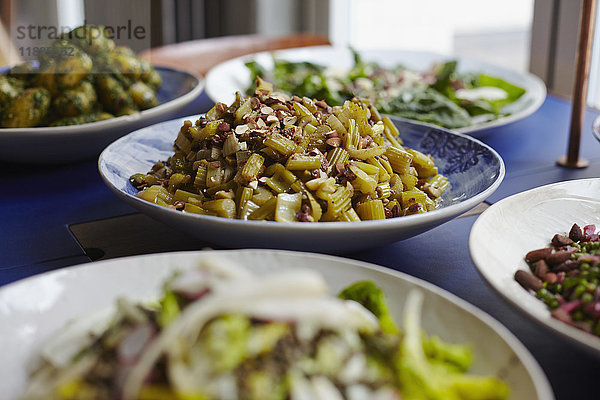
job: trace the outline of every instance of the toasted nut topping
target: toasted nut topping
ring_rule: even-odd
[[[342,139],[338,137],[333,137],[328,139],[327,139],[325,143],[333,147],[337,147],[341,146],[342,142]]]
[[[227,110],[228,106],[224,103],[223,103],[220,102],[215,105],[216,110],[220,113],[225,113]]]
[[[247,125],[238,125],[235,129],[235,133],[237,134],[241,134],[245,133],[249,130],[249,126]]]
[[[289,117],[284,117],[283,120],[284,125],[292,125],[296,123],[297,119],[297,117],[295,116],[287,116]]]
[[[271,107],[267,106],[264,106],[260,108],[261,113],[268,115],[269,114],[273,114],[274,112],[274,111]]]

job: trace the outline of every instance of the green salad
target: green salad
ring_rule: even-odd
[[[225,260],[206,257],[200,268],[187,270],[171,278],[165,285],[160,301],[150,305],[119,299],[112,319],[93,335],[86,331],[77,342],[73,332],[65,338],[58,334],[43,353],[43,361],[32,376],[22,399],[64,400],[68,399],[179,400],[341,400],[486,400],[505,399],[509,393],[507,385],[495,376],[478,376],[466,373],[473,357],[469,346],[444,343],[439,337],[424,335],[420,327],[422,293],[416,290],[407,294],[402,327],[397,327],[389,312],[382,291],[370,281],[355,282],[336,296],[331,295],[323,278],[314,271],[293,269],[257,276]]]
[[[293,62],[279,59],[273,56],[274,66],[270,71],[255,61],[245,63],[251,72],[252,83],[257,76],[273,83],[277,90],[291,95],[304,96],[326,101],[329,105],[340,105],[356,96],[369,99],[379,112],[438,125],[451,129],[463,128],[497,119],[509,115],[503,108],[519,99],[526,91],[522,88],[500,78],[476,72],[462,73],[457,72],[457,60],[434,64],[431,69],[426,71],[413,71],[401,65],[391,68],[383,68],[378,63],[365,61],[354,51],[354,65],[350,70],[341,72],[325,66],[309,62]],[[254,86],[247,88],[248,95],[254,93]]]

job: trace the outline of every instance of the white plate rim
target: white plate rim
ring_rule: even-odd
[[[358,50],[358,52],[368,54],[387,53],[399,60],[399,56],[406,57],[427,57],[432,60],[458,60],[459,69],[462,63],[474,64],[483,70],[492,70],[495,75],[499,73],[511,75],[518,75],[524,79],[531,85],[524,96],[531,95],[531,102],[524,108],[508,116],[491,121],[452,130],[475,136],[481,135],[483,131],[515,122],[532,114],[544,103],[547,92],[545,84],[541,78],[529,72],[521,72],[498,66],[467,57],[454,57],[450,55],[428,51],[396,49],[377,49],[375,50]],[[337,46],[325,46],[311,46],[271,51],[258,52],[234,58],[223,62],[211,68],[206,75],[206,93],[213,102],[223,101],[223,91],[219,89],[218,82],[224,77],[220,76],[222,70],[236,64],[242,64],[257,57],[263,57],[275,54],[285,58],[287,54],[293,54],[299,52],[313,51],[317,52],[329,49],[334,52],[343,51],[350,52],[348,48]],[[335,56],[328,59],[335,60]]]
[[[331,264],[335,263],[350,264],[365,270],[388,275],[398,280],[407,282],[411,285],[443,298],[447,302],[455,305],[480,321],[499,336],[515,353],[528,373],[539,400],[554,400],[554,394],[550,384],[540,365],[518,338],[498,321],[482,310],[444,289],[424,280],[399,271],[367,262],[335,256],[315,253],[283,250],[246,249],[240,250],[206,250],[159,253],[131,256],[80,264],[62,268],[59,270],[49,271],[20,280],[4,286],[0,288],[0,298],[15,287],[25,286],[34,281],[61,274],[68,275],[78,271],[85,273],[91,270],[100,272],[103,265],[112,264],[125,264],[132,259],[160,259],[161,257],[180,256],[188,259],[197,258],[201,255],[221,254],[225,253],[250,254],[258,257],[266,255],[279,254],[285,257],[297,257],[315,260],[315,263],[307,263],[309,269],[314,269],[310,266],[323,262],[323,268],[334,268]],[[187,269],[191,265],[187,265],[179,268]],[[178,268],[172,266],[169,270],[173,271]]]
[[[522,198],[535,193],[542,193],[560,187],[572,185],[578,182],[600,182],[600,178],[584,178],[586,179],[568,180],[545,185],[514,194],[495,203],[487,209],[480,215],[472,226],[468,241],[470,256],[477,270],[490,287],[515,308],[541,326],[547,328],[565,338],[577,344],[582,345],[600,355],[600,338],[594,336],[551,317],[550,313],[547,309],[542,313],[537,313],[526,307],[520,302],[503,291],[494,280],[483,259],[477,244],[477,238],[482,226],[487,218],[499,209],[510,203],[515,202]],[[543,303],[534,296],[533,294],[527,293],[531,299],[530,303]],[[514,267],[512,273],[519,269],[525,269],[526,265],[523,260],[522,265]],[[526,291],[512,278],[512,282],[513,287],[518,286],[521,290]],[[547,238],[549,243],[551,238]],[[522,254],[524,259],[525,253]]]

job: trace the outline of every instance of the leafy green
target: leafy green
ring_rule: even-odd
[[[346,300],[352,300],[357,302],[370,311],[378,318],[382,332],[392,334],[398,334],[399,331],[390,315],[384,296],[383,291],[372,282],[370,281],[359,281],[342,290],[337,296]]]
[[[447,343],[441,340],[438,336],[433,335],[428,338],[424,336],[422,337],[424,351],[427,357],[430,362],[436,362],[440,364],[445,364],[448,369],[457,371],[458,372],[466,372],[472,363],[473,357],[471,349],[467,346]]]
[[[376,107],[381,113],[390,114],[405,118],[417,120],[443,126],[449,128],[458,128],[470,125],[471,117],[467,111],[459,106],[454,102],[433,89],[426,87],[418,87],[407,91],[402,95],[394,98],[386,102],[380,101],[376,102]]]
[[[254,61],[250,61],[245,63],[246,67],[251,71],[252,77],[252,82],[251,86],[247,88],[246,93],[248,95],[252,95],[256,89],[256,77],[266,78],[268,75],[267,70],[264,69],[258,62]]]
[[[403,334],[399,351],[393,351],[384,337],[379,337],[380,344],[371,337],[369,341],[371,350],[379,348],[387,348],[385,353],[394,358],[403,400],[501,400],[508,397],[509,389],[502,381],[495,377],[466,375],[473,358],[471,350],[468,346],[445,343],[436,336],[427,337],[422,331],[420,321],[422,293],[412,290],[408,295],[404,311],[403,324]],[[382,291],[372,281],[363,281],[352,284],[337,295],[343,299],[357,301],[370,311],[379,319],[382,332],[393,335],[399,334],[399,330],[392,319]]]
[[[401,345],[401,353],[397,360],[403,400],[498,400],[507,398],[510,390],[504,383],[495,377],[477,376],[467,375],[447,367],[444,363],[434,362],[428,359],[424,350],[423,336],[421,332],[420,319],[422,296],[421,292],[411,291],[407,299],[404,313],[403,324],[405,335]]]
[[[456,69],[457,65],[457,61],[450,61],[445,63],[437,65],[435,69],[436,75],[437,80],[432,84],[431,83],[431,88],[436,90],[443,95],[450,97],[454,94],[454,90],[451,85]]]
[[[223,372],[230,371],[237,367],[247,356],[248,352],[247,345],[248,334],[251,326],[250,321],[245,315],[237,314],[231,314],[217,318],[206,327],[202,334],[200,341],[200,345],[213,362],[213,367],[218,371]]]
[[[518,86],[512,84],[504,80],[499,78],[481,74],[479,77],[479,83],[480,87],[496,87],[501,89],[505,91],[508,95],[506,99],[494,101],[488,102],[493,105],[498,113],[505,106],[512,103],[522,96],[526,91],[526,90]]]
[[[251,72],[252,83],[259,76],[273,83],[277,90],[288,94],[324,100],[331,106],[340,105],[356,96],[367,98],[374,104],[379,112],[438,125],[452,129],[470,126],[474,124],[496,119],[509,114],[502,108],[518,100],[526,90],[499,78],[474,72],[460,74],[457,70],[458,64],[456,59],[434,65],[432,70],[419,73],[422,80],[408,84],[404,83],[405,74],[416,74],[401,65],[386,70],[376,63],[363,60],[359,53],[351,49],[355,64],[342,76],[332,76],[324,66],[308,62],[293,62],[273,58],[274,66],[272,70],[267,70],[253,61],[246,64]],[[500,89],[506,92],[506,98],[494,100],[485,99],[469,100],[457,98],[456,90],[460,88],[472,89],[480,87],[491,87]],[[254,92],[254,86],[247,90],[248,95]]]

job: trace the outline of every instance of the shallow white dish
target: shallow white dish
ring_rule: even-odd
[[[59,163],[75,161],[97,156],[106,146],[118,138],[136,129],[170,118],[200,95],[204,86],[205,81],[187,72],[164,67],[155,67],[163,79],[163,83],[157,94],[160,105],[134,114],[86,124],[60,127],[8,128],[0,128],[0,161],[27,163]]]
[[[150,216],[204,241],[228,247],[280,248],[294,250],[333,252],[347,252],[386,244],[409,238],[441,224],[471,209],[491,195],[501,183],[505,173],[504,162],[494,150],[473,138],[430,125],[392,118],[399,130],[406,146],[432,155],[440,173],[446,175],[452,186],[442,195],[444,207],[422,214],[377,221],[364,221],[351,223],[335,222],[303,223],[282,223],[270,221],[248,221],[185,213],[150,203],[135,196],[138,192],[129,182],[130,176],[136,173],[147,173],[158,160],[167,160],[173,153],[173,142],[185,118],[196,121],[197,115],[146,127],[122,138],[107,147],[99,157],[99,172],[112,191],[129,204]]]
[[[275,269],[288,268],[310,268],[322,274],[334,293],[351,283],[361,280],[372,280],[385,291],[395,321],[400,321],[405,297],[409,289],[417,287],[424,292],[424,300],[422,320],[424,330],[429,334],[435,334],[450,342],[469,343],[472,347],[475,357],[471,372],[478,374],[496,374],[510,386],[513,400],[552,400],[553,396],[549,383],[539,366],[524,346],[502,325],[483,312],[444,290],[408,275],[370,264],[341,258],[305,253],[259,250],[219,251],[167,253],[123,258],[67,268],[34,277],[0,288],[0,351],[3,361],[0,365],[0,390],[3,399],[14,399],[23,389],[27,377],[26,366],[34,360],[42,344],[69,321],[76,317],[82,317],[110,306],[121,296],[137,299],[145,299],[158,296],[163,281],[175,271],[195,266],[201,257],[214,253],[243,266],[258,274],[266,274]]]
[[[454,130],[475,136],[490,128],[505,125],[523,118],[531,114],[539,108],[546,98],[546,87],[542,80],[533,74],[520,72],[470,59],[458,58],[431,52],[396,50],[368,50],[359,52],[365,61],[374,61],[385,67],[394,67],[401,64],[412,70],[423,71],[429,69],[433,64],[444,60],[457,59],[459,72],[481,72],[504,79],[525,89],[526,93],[515,102],[503,109],[511,115],[488,122]],[[234,92],[243,91],[250,85],[250,73],[244,63],[251,60],[255,60],[268,69],[272,68],[272,53],[283,60],[296,61],[307,61],[341,70],[350,69],[354,64],[351,51],[347,48],[327,46],[316,46],[268,52],[262,52],[240,57],[226,61],[216,66],[209,71],[206,77],[206,93],[215,102],[219,101],[229,104],[234,100]]]
[[[593,122],[592,129],[594,135],[596,139],[600,142],[600,115],[598,118],[597,116]]]
[[[523,257],[530,251],[548,246],[555,233],[567,234],[575,222],[582,227],[589,224],[600,225],[600,178],[560,182],[529,190],[506,198],[496,203],[486,210],[475,222],[470,233],[469,246],[472,259],[482,276],[507,300],[536,321],[571,340],[600,354],[600,338],[594,336],[552,318],[544,303],[522,288],[514,279],[514,273],[519,269],[530,271]]]

